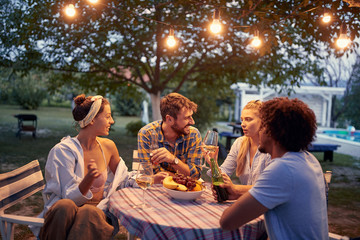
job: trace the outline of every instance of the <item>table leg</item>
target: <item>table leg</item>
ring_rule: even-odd
[[[231,137],[227,137],[226,140],[226,149],[229,151],[231,147]]]
[[[333,151],[324,151],[324,161],[330,160],[328,161],[333,162]]]

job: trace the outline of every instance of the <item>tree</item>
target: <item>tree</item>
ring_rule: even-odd
[[[326,58],[323,64],[324,64],[323,75],[319,78],[309,77],[310,81],[317,86],[342,87],[346,88],[343,96],[339,99],[336,95],[332,96],[331,103],[332,101],[331,110],[331,119],[330,126],[334,128],[339,119],[344,119],[345,113],[349,111],[349,107],[352,105],[351,100],[352,98],[349,97],[354,84],[359,76],[358,69],[360,65],[360,56],[356,51],[354,55],[348,56],[343,56],[340,58]]]
[[[21,70],[36,68],[59,70],[59,76],[52,81],[54,86],[60,86],[65,83],[73,82],[99,93],[114,92],[121,88],[126,89],[140,87],[151,95],[154,118],[159,119],[159,102],[161,94],[167,91],[180,91],[186,82],[193,82],[196,89],[200,85],[229,87],[231,83],[241,81],[256,85],[263,84],[270,86],[279,85],[289,87],[300,84],[303,80],[302,76],[308,72],[319,73],[316,58],[319,54],[318,47],[320,42],[330,49],[339,31],[342,21],[346,21],[351,31],[351,40],[359,36],[358,9],[349,7],[346,2],[329,0],[321,1],[295,0],[291,1],[227,1],[221,0],[199,1],[180,0],[170,1],[161,0],[143,1],[137,0],[125,1],[113,0],[93,6],[82,0],[71,1],[75,4],[78,14],[74,19],[67,18],[62,12],[68,1],[35,0],[4,0],[0,5],[2,29],[0,43],[0,66],[12,67]],[[215,36],[209,33],[208,24],[212,19],[214,9],[219,9],[223,28],[221,35]],[[172,25],[179,43],[178,47],[172,50],[165,47],[164,41]],[[331,10],[338,20],[329,26],[320,25],[319,20],[325,10]],[[250,38],[257,30],[265,44],[258,50],[249,49]],[[348,48],[352,51],[359,45],[355,43]],[[216,99],[216,90],[213,94]]]
[[[351,76],[351,81],[352,83],[347,96],[346,97],[345,102],[346,100],[347,107],[345,111],[345,116],[349,119],[351,123],[356,129],[360,129],[360,104],[359,106],[360,98],[360,55],[357,55],[356,61],[354,65],[353,66],[353,70]]]

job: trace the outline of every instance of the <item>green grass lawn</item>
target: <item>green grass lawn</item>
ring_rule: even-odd
[[[34,159],[38,159],[43,167],[50,149],[61,140],[61,138],[68,135],[73,136],[77,136],[77,131],[75,127],[75,123],[72,117],[71,108],[54,108],[42,107],[35,111],[27,111],[15,106],[0,105],[0,154],[0,172],[8,171],[11,168],[15,168],[25,164]],[[112,127],[108,138],[113,140],[116,144],[119,151],[120,155],[125,161],[129,168],[132,158],[132,151],[137,148],[137,138],[132,136],[127,136],[125,127],[128,122],[140,120],[136,117],[124,117],[114,116],[115,123]],[[15,136],[17,129],[17,119],[13,115],[20,114],[36,114],[38,118],[37,138],[33,139],[30,132],[25,132],[20,139]]]

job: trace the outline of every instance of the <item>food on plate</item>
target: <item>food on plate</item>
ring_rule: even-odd
[[[172,176],[168,176],[164,178],[163,182],[163,186],[169,189],[176,189],[178,187],[178,183],[177,183],[174,181]]]
[[[179,190],[180,191],[201,191],[202,189],[202,185],[201,181],[192,179],[191,177],[187,176],[186,177],[182,174],[176,173],[174,177],[170,176],[164,178],[163,182],[163,186],[169,189]]]

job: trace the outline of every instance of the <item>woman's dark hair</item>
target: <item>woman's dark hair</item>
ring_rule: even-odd
[[[92,96],[85,97],[85,94],[80,94],[74,98],[75,106],[72,112],[74,120],[76,121],[80,121],[84,119],[90,110],[91,106],[93,103],[93,101],[91,101]],[[97,115],[101,113],[103,110],[105,105],[110,103],[108,101],[105,97],[104,99],[103,97],[101,106],[97,114]]]
[[[303,102],[296,98],[291,100],[286,97],[281,98],[277,98],[264,102],[260,109],[261,126],[264,128],[267,134],[281,145],[288,151],[292,151],[297,152],[301,150],[306,150],[315,137],[317,127],[315,113]]]

